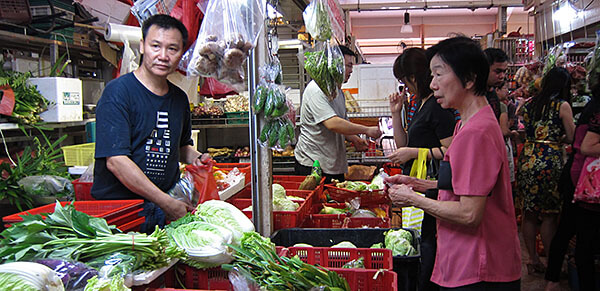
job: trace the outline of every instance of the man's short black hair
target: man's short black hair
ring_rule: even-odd
[[[491,67],[494,63],[501,63],[506,62],[508,61],[508,57],[506,53],[502,50],[498,48],[488,48],[484,50],[485,54],[488,62]]]
[[[186,27],[178,20],[168,15],[162,14],[158,14],[152,16],[145,20],[142,26],[142,36],[145,41],[149,28],[154,25],[155,25],[163,29],[175,29],[179,30],[182,36],[183,43],[183,47],[185,47],[187,43],[188,37],[188,33]]]
[[[357,57],[356,53],[346,46],[342,45],[338,46],[341,51],[343,55],[347,55],[352,56],[354,57],[355,61],[358,61],[358,57]]]
[[[427,51],[427,55],[430,61],[433,57],[437,55],[447,64],[448,64],[459,79],[464,87],[468,81],[474,81],[474,93],[480,96],[484,96],[487,91],[487,81],[489,73],[489,65],[479,43],[467,37],[461,36],[446,39],[431,47]]]

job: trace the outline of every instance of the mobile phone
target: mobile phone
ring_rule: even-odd
[[[400,85],[399,85],[398,89],[399,91],[397,92],[402,93],[404,90],[405,86],[402,84]]]

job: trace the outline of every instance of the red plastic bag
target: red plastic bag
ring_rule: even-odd
[[[188,41],[183,51],[187,51],[196,39],[202,22],[204,15],[198,6],[201,3],[205,1],[201,0],[178,0],[173,8],[170,13],[170,16],[174,17],[182,22],[186,28],[188,32]]]
[[[213,78],[206,77],[199,91],[199,94],[205,96],[210,96],[219,98],[225,97],[228,95],[238,93],[234,89],[220,82]]]
[[[209,200],[220,200],[220,198],[217,187],[216,181],[213,175],[213,162],[211,161],[207,163],[200,166],[190,165],[186,165],[186,171],[193,175],[194,189],[198,192],[200,196],[198,202],[199,204]]]
[[[3,85],[5,86],[0,86],[0,95],[1,99],[0,104],[0,114],[10,116],[12,115],[15,104],[15,100],[14,93],[12,89],[9,85]]]

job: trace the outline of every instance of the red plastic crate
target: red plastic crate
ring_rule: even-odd
[[[305,218],[310,211],[311,205],[309,204],[312,200],[314,192],[298,190],[289,194],[293,190],[289,190],[287,194],[294,196],[302,197],[306,199],[304,202],[298,202],[300,205],[296,211],[273,211],[273,220],[274,230],[297,227],[301,226]],[[253,204],[251,199],[231,199],[227,201],[242,210]],[[247,217],[252,218],[252,211],[242,211]]]
[[[125,233],[130,232],[140,232],[141,228],[141,226],[145,221],[145,217],[140,217],[132,221],[116,227]]]
[[[281,184],[285,189],[297,189],[307,176],[282,175],[273,175],[273,183]],[[317,194],[316,198],[325,202],[323,194],[324,187],[325,177],[323,177],[315,190],[316,195]]]
[[[144,209],[141,207],[139,207],[126,212],[126,214],[124,214],[115,218],[110,218],[112,219],[107,220],[107,224],[119,226],[124,224],[129,223],[139,218],[140,218],[139,213]]]
[[[367,269],[352,269],[330,268],[330,270],[334,271],[347,280],[352,291],[394,291],[398,290],[397,282],[398,278],[395,272],[387,270],[386,271]]]
[[[392,270],[393,266],[392,251],[388,249],[354,248],[342,248],[320,247],[289,247],[288,250],[287,256],[291,257],[297,255],[302,261],[312,265],[319,265],[328,268],[341,268],[347,263],[358,258],[363,257],[364,259],[364,265],[366,269],[381,269]]]
[[[366,191],[355,191],[341,188],[337,188],[334,184],[328,184],[323,187],[327,190],[330,198],[339,202],[349,201],[357,197],[361,197],[361,205],[388,204],[390,204],[390,199],[385,193],[383,189],[378,190]]]
[[[242,173],[245,175],[245,179],[246,183],[250,181],[251,181],[251,164],[249,163],[216,163],[214,166],[221,169],[228,170],[232,170],[237,167],[240,171]]]
[[[376,227],[383,228],[390,228],[391,224],[391,221],[389,217],[389,206],[387,205],[378,205],[378,207],[384,210],[388,215],[386,218],[372,217],[350,217],[345,214],[318,214],[324,205],[337,208],[344,208],[346,204],[338,203],[327,203],[323,204],[317,204],[313,205],[311,213],[307,217],[302,226],[305,228],[361,228],[365,227],[376,228]]]
[[[81,182],[77,179],[73,181],[72,182],[74,188],[75,198],[76,201],[97,201],[91,195],[91,190],[93,183],[94,182]]]
[[[189,266],[185,264],[179,264],[179,268],[183,270],[184,274],[184,286],[187,288],[206,289],[211,290],[224,290],[233,291],[233,288],[228,278],[228,272],[220,268],[220,267],[204,269],[199,269]]]
[[[131,211],[135,210],[142,207],[144,200],[103,200],[101,201],[78,201],[72,202],[74,206],[76,210],[87,214],[91,216],[104,218],[108,221],[111,221],[120,217]],[[25,211],[15,214],[3,217],[2,220],[5,225],[22,221],[21,215],[32,215],[49,213],[53,213],[56,204],[49,204],[44,206]],[[63,206],[71,202],[60,202]]]
[[[393,176],[397,174],[402,174],[403,170],[398,164],[390,163],[384,163],[383,166],[384,172],[391,176]]]

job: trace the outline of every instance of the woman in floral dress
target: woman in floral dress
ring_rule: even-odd
[[[529,255],[530,261],[527,265],[529,273],[545,271],[545,267],[541,262],[536,251],[536,243],[537,225],[541,218],[541,225],[540,231],[545,251],[549,250],[549,246],[556,229],[557,219],[560,210],[561,200],[558,189],[558,182],[563,166],[562,142],[571,143],[573,138],[575,127],[571,108],[569,104],[571,83],[570,75],[566,69],[558,67],[549,71],[542,81],[542,91],[521,108],[520,113],[523,117],[525,128],[526,140],[521,154],[518,161],[517,184],[517,193],[522,202],[523,212],[522,232]]]

